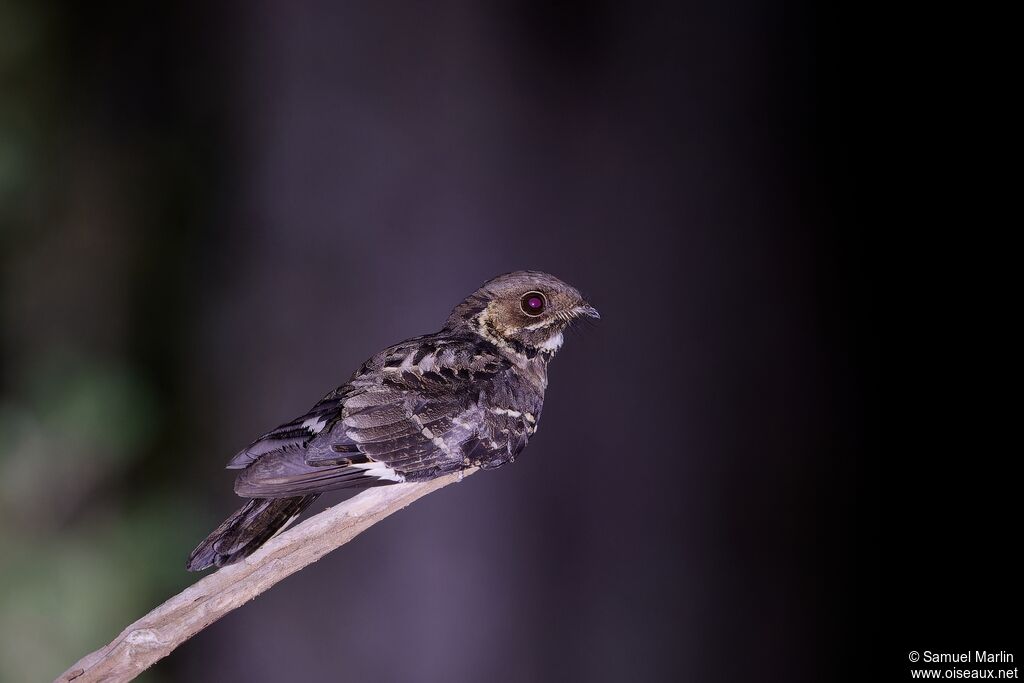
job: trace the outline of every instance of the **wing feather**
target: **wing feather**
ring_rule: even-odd
[[[507,439],[478,438],[477,430],[487,425],[486,412],[480,405],[481,397],[511,364],[492,347],[476,339],[445,339],[424,337],[397,345],[368,360],[350,382],[327,395],[306,414],[263,435],[231,460],[228,468],[243,468],[234,487],[239,495],[265,498],[292,497],[331,490],[429,478],[443,472],[457,470],[472,461],[486,459],[486,453],[507,448]]]

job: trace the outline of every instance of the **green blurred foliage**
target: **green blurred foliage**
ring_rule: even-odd
[[[172,490],[155,486],[140,497],[104,496],[104,492],[117,487],[158,434],[158,404],[152,392],[125,368],[86,363],[77,364],[44,355],[49,362],[33,373],[30,389],[19,395],[6,396],[0,409],[0,544],[5,549],[0,559],[0,633],[0,679],[14,681],[46,680],[110,637],[162,599],[188,584],[190,577],[182,571],[181,549],[194,540],[206,521],[195,518]]]
[[[191,150],[205,150],[203,138],[193,135],[194,124],[159,106],[109,117],[140,88],[119,82],[123,53],[147,46],[129,31],[103,33],[118,17],[114,9],[0,0],[0,634],[0,682],[51,680],[81,656],[112,639],[123,627],[195,579],[183,570],[185,556],[213,520],[199,517],[184,476],[167,476],[181,448],[178,435],[189,432],[176,350],[190,331],[179,317],[190,294],[181,264],[190,261],[188,228],[203,204],[195,189],[203,182]],[[161,79],[165,74],[148,66],[126,78]],[[183,100],[162,82],[152,90]],[[159,666],[141,680],[167,679]]]
[[[59,37],[51,12],[30,3],[0,0],[0,241],[6,249],[15,230],[25,227],[24,213],[31,199],[31,183],[38,177],[47,146],[46,135],[48,126],[52,131],[52,120],[46,119],[53,109],[56,69],[51,58],[52,52],[50,41]]]

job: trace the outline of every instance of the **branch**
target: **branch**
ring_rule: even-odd
[[[427,482],[398,484],[369,489],[320,513],[273,539],[255,553],[241,562],[219,569],[168,600],[128,627],[111,643],[80,659],[58,678],[56,683],[104,681],[116,682],[129,681],[191,637],[229,612],[264,592],[278,582],[348,542],[364,530],[423,496],[461,479],[457,472]],[[475,468],[461,474],[472,474]]]

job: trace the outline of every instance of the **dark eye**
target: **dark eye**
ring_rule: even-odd
[[[538,291],[532,291],[524,294],[521,300],[521,307],[524,313],[529,316],[538,316],[544,311],[546,304],[546,300],[544,294]]]

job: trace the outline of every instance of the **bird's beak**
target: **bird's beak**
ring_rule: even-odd
[[[592,306],[584,302],[574,308],[573,311],[574,315],[579,316],[585,315],[597,319],[601,317],[598,311]]]

